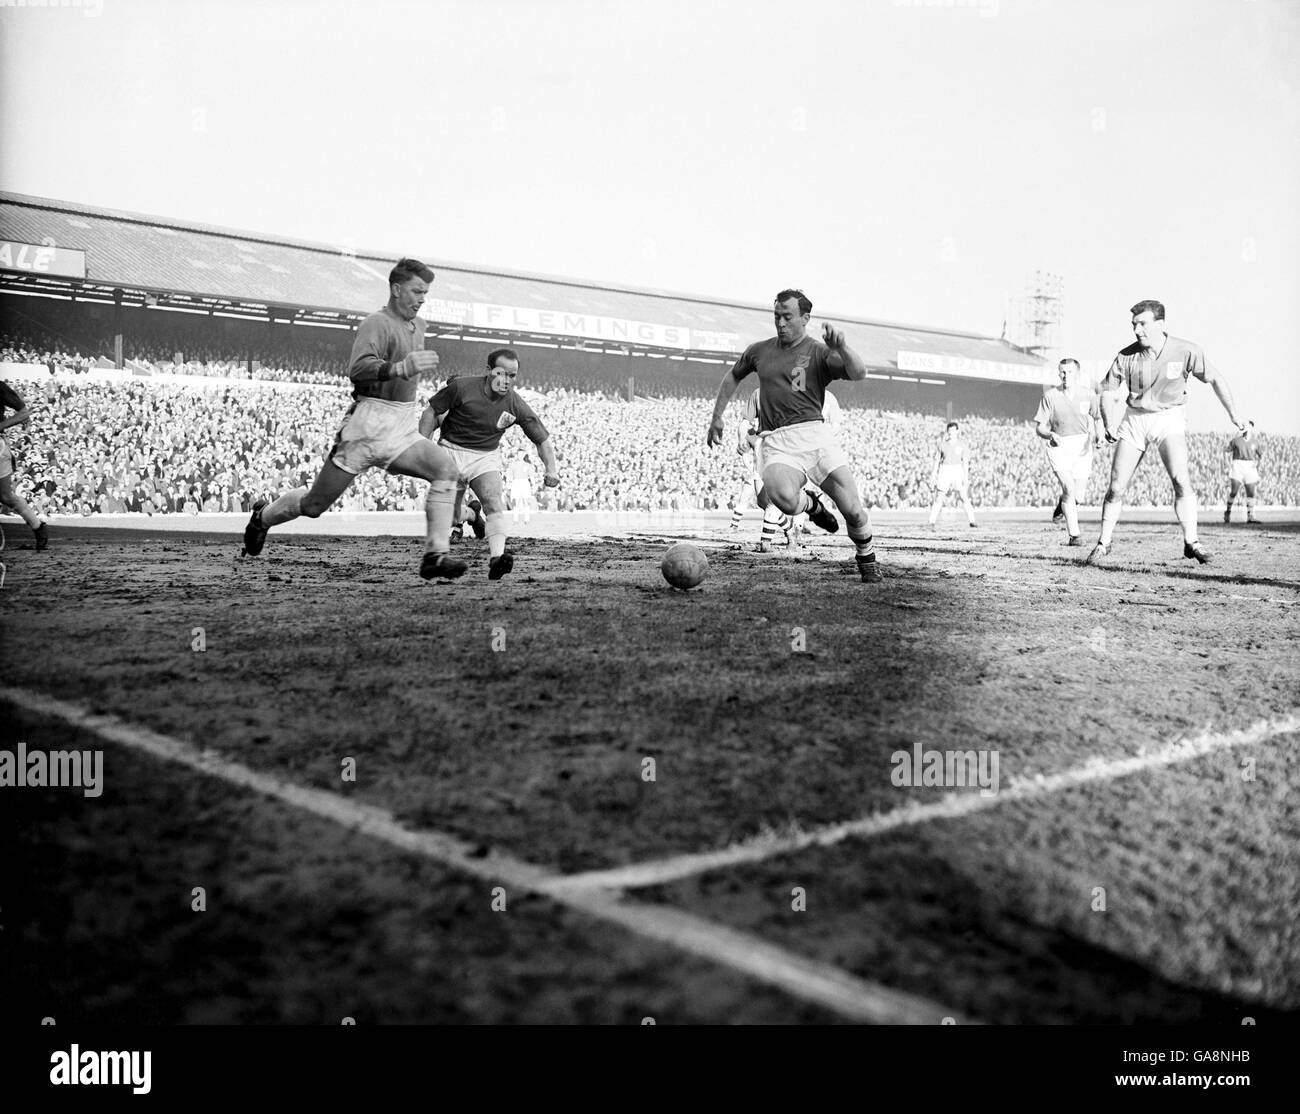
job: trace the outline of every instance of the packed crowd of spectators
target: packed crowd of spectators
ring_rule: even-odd
[[[59,371],[77,373],[88,371],[93,365],[93,359],[74,349],[66,351],[60,339],[54,337],[40,338],[27,333],[20,334],[0,333],[0,363],[10,362],[24,364],[43,365],[52,373]]]
[[[254,500],[312,482],[351,399],[346,386],[288,390],[270,385],[164,384],[143,380],[114,385],[55,378],[19,385],[34,415],[29,424],[5,431],[16,458],[15,482],[20,493],[46,514],[130,511],[159,514],[250,510]],[[537,403],[561,462],[562,486],[545,490],[535,449],[520,432],[509,432],[501,443],[506,464],[521,456],[532,469],[538,503],[557,510],[674,510],[727,508],[751,479],[752,459],[735,451],[739,404],[728,413],[726,442],[709,450],[704,440],[712,405],[708,399],[625,400],[558,386]],[[840,436],[869,507],[927,507],[935,494],[930,482],[944,421],[933,417],[845,408]],[[970,450],[971,498],[976,507],[1051,505],[1059,494],[1043,446],[1028,422],[963,419],[960,433]],[[1262,435],[1262,502],[1300,506],[1300,438]],[[337,505],[340,510],[419,510],[423,505],[422,483],[373,471],[364,474]],[[1193,485],[1203,505],[1221,504],[1226,492],[1225,434],[1189,435]],[[1141,465],[1126,502],[1134,505],[1169,506],[1172,499],[1169,481],[1158,460]],[[1096,504],[1104,493],[1111,454],[1104,448],[1097,453],[1085,502]]]

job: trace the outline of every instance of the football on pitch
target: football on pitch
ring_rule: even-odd
[[[708,560],[702,549],[690,543],[680,542],[669,548],[662,559],[661,570],[666,581],[675,588],[686,590],[696,587],[704,580],[708,566]]]

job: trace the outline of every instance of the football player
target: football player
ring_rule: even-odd
[[[1098,565],[1110,554],[1111,542],[1125,492],[1140,461],[1149,449],[1156,448],[1173,485],[1175,513],[1183,531],[1183,556],[1205,565],[1211,558],[1198,541],[1196,496],[1191,487],[1185,427],[1187,382],[1192,375],[1211,386],[1233,424],[1243,431],[1245,427],[1237,420],[1233,398],[1227,382],[1207,360],[1199,345],[1167,334],[1164,304],[1145,299],[1129,309],[1136,342],[1119,351],[1105,376],[1097,382],[1097,393],[1123,385],[1129,390],[1126,414],[1113,434],[1106,408],[1100,409],[1106,440],[1116,444],[1109,486],[1104,502],[1099,540],[1086,561]]]
[[[424,348],[425,321],[418,315],[435,272],[416,259],[403,258],[390,270],[388,304],[360,322],[348,370],[354,386],[354,401],[347,412],[321,470],[311,488],[301,488],[255,504],[244,534],[244,554],[255,557],[261,554],[269,528],[304,515],[315,519],[342,496],[358,474],[372,467],[427,480],[425,552],[418,573],[423,579],[460,577],[468,569],[467,563],[448,555],[457,465],[446,451],[422,437],[417,427],[416,380],[438,368],[438,354]]]
[[[1037,435],[1048,442],[1048,457],[1062,490],[1059,505],[1067,524],[1069,546],[1083,545],[1078,523],[1077,497],[1085,489],[1091,470],[1097,428],[1094,423],[1100,421],[1100,396],[1079,384],[1080,364],[1075,358],[1064,358],[1057,363],[1060,386],[1045,392],[1034,418]]]
[[[968,449],[959,439],[959,423],[950,420],[938,445],[938,455],[931,475],[931,484],[936,487],[936,495],[929,514],[929,525],[934,528],[947,493],[954,487],[957,491],[971,527],[977,527],[969,497]]]
[[[558,462],[547,431],[529,405],[514,390],[520,364],[518,354],[510,348],[498,348],[488,354],[485,376],[461,376],[436,393],[419,419],[419,433],[429,438],[438,430],[441,446],[453,459],[457,484],[469,486],[482,503],[489,550],[489,580],[499,580],[513,569],[514,555],[506,550],[505,503],[502,480],[503,468],[499,445],[504,432],[517,423],[535,446],[545,468],[545,485],[552,487],[560,485]]]
[[[813,303],[802,290],[788,289],[777,293],[773,308],[776,337],[751,344],[721,381],[706,439],[711,448],[723,442],[725,407],[741,382],[751,373],[757,373],[761,390],[759,405],[760,427],[765,436],[763,450],[763,499],[790,516],[806,512],[813,523],[831,533],[838,531],[838,521],[817,492],[804,487],[809,481],[824,491],[844,515],[862,582],[875,583],[882,579],[874,548],[869,514],[863,505],[847,458],[824,418],[822,410],[828,382],[842,378],[858,381],[866,378],[865,362],[847,345],[844,333],[825,322],[821,341],[806,333]]]
[[[12,452],[2,432],[6,429],[25,424],[30,421],[30,412],[23,398],[5,382],[0,382],[0,504],[12,508],[33,531],[36,551],[46,550],[48,543],[48,530],[46,521],[17,493],[14,484],[14,464]],[[5,410],[13,410],[11,414],[5,416]]]

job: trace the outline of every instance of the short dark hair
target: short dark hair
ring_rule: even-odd
[[[955,421],[950,421],[945,428],[945,433],[947,429],[959,429],[959,424]]]
[[[498,348],[490,352],[487,357],[487,370],[493,370],[496,366],[496,362],[498,358],[505,358],[520,363],[519,358],[517,353],[511,348]]]
[[[426,283],[433,283],[435,276],[434,271],[418,259],[410,258],[403,258],[390,270],[389,281],[390,285],[404,283],[417,276]]]
[[[1137,316],[1146,311],[1151,311],[1155,320],[1163,321],[1165,318],[1165,307],[1161,302],[1154,300],[1143,300],[1131,307],[1130,312],[1133,316]]]
[[[802,290],[791,288],[779,292],[775,297],[774,301],[779,304],[791,299],[797,299],[801,314],[807,315],[811,313],[813,306],[812,302]]]
[[[1078,360],[1072,357],[1068,357],[1060,359],[1058,366],[1068,364],[1073,364],[1077,369],[1081,366]]]

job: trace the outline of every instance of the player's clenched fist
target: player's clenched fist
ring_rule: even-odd
[[[407,355],[401,363],[394,366],[394,376],[404,379],[412,379],[436,370],[439,364],[439,358],[436,352],[429,350],[416,350]]]
[[[843,348],[845,344],[845,335],[843,331],[835,329],[829,322],[823,324],[823,339],[825,344],[833,350],[839,350]]]
[[[707,438],[707,443],[709,447],[714,447],[722,443],[724,431],[723,421],[719,418],[715,418],[711,422],[708,429]]]
[[[547,473],[544,477],[544,483],[546,487],[558,487],[560,484],[560,478],[558,474]]]

